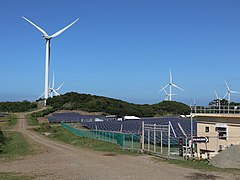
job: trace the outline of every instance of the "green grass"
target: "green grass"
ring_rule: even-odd
[[[51,137],[49,138],[60,141],[67,143],[83,148],[110,153],[123,154],[130,154],[135,155],[138,153],[126,150],[122,150],[120,147],[115,144],[103,141],[93,139],[89,138],[80,137],[73,134],[68,131],[62,127],[58,126],[55,126],[43,125],[37,130],[40,132],[49,132],[52,134],[47,137]]]
[[[8,118],[8,127],[10,128],[14,127],[17,123],[17,116],[12,114],[10,114]]]
[[[32,154],[35,152],[34,150],[23,137],[21,134],[22,133],[14,132],[6,132],[5,130],[4,135],[7,139],[6,143],[2,146],[2,150],[0,154],[0,157],[4,158],[9,160],[23,157],[27,155]]]
[[[1,121],[0,126],[2,129],[9,129],[13,127],[17,124],[17,116],[13,114],[9,114],[5,116],[0,118]]]
[[[3,180],[27,180],[34,179],[33,177],[20,174],[20,173],[5,172],[0,172],[0,179]]]
[[[39,125],[39,124],[36,119],[36,117],[34,117],[30,114],[31,115],[27,115],[26,120],[27,120],[27,124],[30,126],[34,126]]]
[[[172,160],[174,159],[166,160],[154,158],[154,160],[164,162],[171,164],[174,164],[183,167],[188,168],[195,169],[206,172],[206,171],[211,172],[222,172],[229,173],[237,175],[240,175],[240,169],[224,168],[219,168],[209,164],[207,160],[200,161],[198,160],[192,161],[194,160],[187,160],[189,161],[181,160]]]

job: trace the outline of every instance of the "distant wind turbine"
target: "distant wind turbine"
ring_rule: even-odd
[[[45,70],[45,83],[44,100],[44,106],[46,106],[46,100],[49,96],[49,71],[50,55],[50,40],[55,37],[61,34],[62,33],[71,26],[76,23],[79,19],[79,18],[77,19],[73,22],[67,26],[63,28],[57,32],[50,36],[42,29],[38,26],[26,18],[22,16],[23,20],[24,19],[31,24],[41,32],[42,32],[43,36],[43,38],[46,42],[46,53]]]
[[[163,91],[164,91],[166,96],[164,100],[166,101],[170,100],[169,99],[170,94],[168,93],[167,92],[164,88]],[[175,95],[177,94],[173,94],[171,95]],[[163,88],[162,86],[161,88]]]
[[[63,86],[64,82],[56,89],[54,87],[55,83],[54,82],[54,72],[53,74],[52,87],[49,87],[49,95],[52,99],[53,96],[57,96],[61,95],[58,93],[59,89]]]
[[[169,101],[172,101],[172,95],[175,95],[173,94],[172,93],[172,86],[183,91],[185,91],[183,89],[173,83],[172,79],[172,75],[171,70],[170,68],[170,79],[169,83],[162,88],[159,92],[163,91],[164,90],[169,86],[169,95],[168,93],[169,97]]]
[[[240,93],[240,92],[234,91],[231,90],[226,81],[225,82],[227,89],[227,91],[223,98],[224,99],[227,95],[228,97],[228,101],[230,104],[231,100],[231,93]]]
[[[53,87],[49,87],[48,92],[48,96],[52,98],[54,96],[58,96],[61,94],[58,92],[63,85],[65,83],[63,83],[56,89],[54,88],[55,84],[54,79],[54,74],[53,72],[52,86]],[[41,93],[39,97],[40,98],[44,97],[45,93]]]
[[[219,113],[220,113],[221,103],[222,98],[219,97],[216,91],[217,90],[214,91],[215,93],[218,104],[219,109]]]
[[[231,100],[231,93],[236,93],[234,94],[239,93],[240,93],[240,92],[234,91],[231,90],[226,81],[225,82],[227,89],[227,91],[223,98],[224,99],[227,95],[228,97],[228,114],[229,112],[229,108]]]

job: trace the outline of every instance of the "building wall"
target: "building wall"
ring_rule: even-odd
[[[216,131],[216,123],[210,123],[202,122],[198,122],[197,125],[197,136],[208,136],[209,138],[209,142],[207,143],[197,143],[197,149],[198,157],[200,157],[200,149],[209,150],[215,152],[210,152],[210,157],[214,156],[219,153],[219,152],[221,149],[223,150],[229,146],[230,146],[233,144],[240,144],[240,125],[238,124],[227,124],[226,131],[227,129],[227,135],[226,140],[224,139],[219,139],[218,135],[218,131]],[[202,156],[203,158],[207,158],[207,154],[203,154]],[[206,132],[206,127],[209,127],[209,132]]]

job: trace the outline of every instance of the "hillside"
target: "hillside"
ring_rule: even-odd
[[[159,103],[150,105],[146,104],[142,105],[130,103],[124,101],[106,97],[98,96],[87,94],[81,94],[72,92],[62,95],[47,99],[47,105],[51,106],[55,109],[58,110],[62,109],[67,110],[81,110],[89,112],[102,112],[105,114],[114,114],[123,116],[124,115],[133,115],[141,117],[149,117],[158,116],[169,115],[190,114],[190,107],[182,103],[172,101],[172,102],[168,101],[164,101]]]
[[[30,102],[26,101],[21,101],[23,102],[0,102],[0,112],[24,112],[32,110],[37,108],[37,104],[35,103]]]

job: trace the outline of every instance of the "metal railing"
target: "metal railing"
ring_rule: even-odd
[[[191,106],[191,112],[194,113],[211,114],[240,114],[240,106],[219,106],[221,107],[217,106]]]

